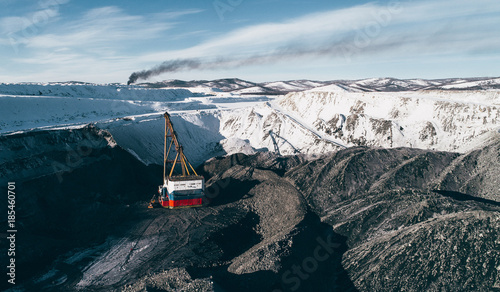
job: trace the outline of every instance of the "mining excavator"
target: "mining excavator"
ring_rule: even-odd
[[[180,144],[175,131],[169,114],[167,111],[164,115],[165,121],[165,135],[164,156],[163,179],[163,184],[159,186],[157,200],[153,197],[148,208],[152,208],[156,205],[171,209],[180,208],[197,207],[202,205],[202,201],[204,197],[205,182],[204,177],[197,174],[195,170],[186,157],[183,152],[183,148]]]

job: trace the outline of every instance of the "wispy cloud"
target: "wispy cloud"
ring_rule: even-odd
[[[21,53],[13,56],[9,61],[19,65],[23,68],[36,68],[40,72],[30,76],[45,80],[51,76],[74,76],[70,78],[84,78],[90,75],[96,76],[117,74],[117,71],[129,70],[138,64],[131,55],[130,47],[138,47],[148,41],[154,42],[169,34],[170,30],[178,25],[181,17],[202,12],[202,10],[193,9],[152,13],[145,15],[135,15],[127,13],[115,6],[107,6],[88,10],[75,19],[56,23],[42,33],[34,35],[29,38],[20,38],[17,45],[22,46]],[[8,38],[0,39],[0,45],[8,45],[13,43]],[[15,24],[15,19],[0,19],[7,24]]]
[[[16,33],[25,29],[33,25],[37,25],[43,22],[48,22],[59,15],[59,9],[53,8],[46,9],[40,10],[35,13],[31,13],[25,16],[19,16],[5,17],[0,19],[0,34]]]
[[[166,72],[239,67],[250,64],[267,64],[293,58],[320,56],[334,58],[344,62],[359,56],[367,57],[376,55],[381,57],[400,58],[431,54],[474,54],[500,51],[500,5],[494,0],[465,1],[436,0],[438,1],[393,1],[385,5],[373,3],[350,8],[317,13],[279,23],[270,23],[251,26],[235,30],[219,37],[186,49],[145,55],[140,58],[145,62],[168,60],[150,69],[138,72],[135,77],[145,78]]]
[[[205,42],[187,49],[166,52],[144,56],[144,60],[157,60],[160,54],[171,55],[175,58],[184,57],[219,56],[221,52],[228,53],[226,52],[236,53],[240,55],[247,54],[253,54],[274,49],[294,43],[301,42],[301,43],[315,41],[314,45],[318,41],[324,40],[328,36],[340,36],[350,30],[369,16],[376,6],[372,4],[346,9],[317,13],[309,15],[281,23],[269,23],[250,26],[235,30],[219,37]]]
[[[27,38],[37,34],[40,30],[40,28],[48,24],[57,20],[59,16],[59,10],[60,6],[69,2],[69,0],[48,0],[44,1],[39,1],[35,9],[32,11],[20,16],[11,16],[0,18],[0,39],[5,40],[5,36],[7,36],[11,44],[14,42],[19,43],[24,43]],[[7,0],[5,4],[8,4]]]
[[[116,6],[108,6],[91,9],[69,19],[67,15],[61,15],[57,5],[38,7],[38,11],[16,17],[0,17],[0,45],[5,50],[14,41],[6,35],[12,33],[22,36],[21,32],[40,20],[47,28],[14,40],[21,50],[19,54],[11,54],[6,61],[26,80],[59,80],[63,78],[86,80],[120,80],[136,70],[150,67],[154,73],[195,70],[230,69],[250,65],[272,66],[276,63],[304,60],[303,64],[310,64],[309,60],[321,60],[320,65],[325,67],[333,63],[349,64],[351,60],[363,60],[372,61],[427,58],[437,59],[441,56],[459,60],[465,56],[484,56],[490,54],[498,56],[500,48],[500,6],[495,0],[434,0],[414,1],[395,0],[388,2],[377,2],[346,8],[310,14],[285,21],[252,25],[224,32],[213,38],[205,39],[216,32],[204,35],[201,42],[192,46],[174,50],[163,47],[167,38],[172,43],[180,43],[188,38],[191,45],[203,33],[198,26],[196,31],[179,32],[184,17],[203,12],[196,9],[139,14],[129,13]],[[62,4],[69,0],[46,0]],[[47,16],[43,18],[34,17],[37,12]]]
[[[39,35],[30,40],[28,47],[39,48],[74,47],[89,47],[97,45],[109,47],[115,46],[119,41],[137,41],[159,37],[160,35],[174,26],[173,20],[178,17],[189,14],[199,13],[199,10],[194,10],[175,12],[157,13],[150,17],[139,15],[130,15],[123,12],[119,7],[111,6],[93,9],[87,12],[82,18],[68,24],[59,33]]]

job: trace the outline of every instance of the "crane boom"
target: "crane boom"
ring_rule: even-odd
[[[158,198],[158,202],[162,207],[174,209],[175,208],[181,208],[201,206],[204,198],[205,182],[203,176],[199,176],[184,154],[182,145],[180,144],[170,116],[167,112],[164,115],[165,121],[164,152],[163,183],[158,189],[159,194]],[[153,204],[157,201],[152,200],[149,208],[153,208]]]
[[[180,144],[175,131],[169,114],[167,111],[164,115],[165,121],[165,132],[164,155],[164,168],[163,177],[164,181],[169,177],[174,175],[175,166],[180,165],[181,169],[182,176],[191,175],[190,168],[192,172],[197,177],[197,173],[187,159],[183,152],[183,148]],[[167,176],[167,170],[169,171]]]

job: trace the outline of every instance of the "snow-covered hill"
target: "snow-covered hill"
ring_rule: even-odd
[[[119,145],[123,147],[147,164],[162,164],[163,134],[163,112],[169,111],[187,153],[193,163],[199,164],[211,157],[222,154],[241,152],[248,154],[263,150],[275,151],[281,154],[321,154],[350,146],[363,145],[386,147],[411,147],[440,150],[465,152],[483,143],[498,131],[500,122],[500,90],[467,90],[463,91],[437,90],[395,92],[364,92],[365,88],[395,84],[394,79],[373,79],[342,84],[326,84],[305,80],[298,82],[278,82],[266,84],[276,88],[301,89],[315,87],[307,90],[280,96],[270,95],[245,95],[199,86],[188,88],[154,88],[142,85],[128,86],[116,84],[100,85],[74,82],[43,84],[0,84],[0,134],[4,135],[18,131],[79,127],[91,122],[110,132]],[[208,85],[230,88],[233,81],[242,87],[252,85],[238,79],[227,79]],[[436,82],[413,80],[398,86],[434,86]]]
[[[303,123],[311,126],[325,137],[339,141],[346,145],[361,145],[385,147],[411,147],[449,151],[466,151],[479,139],[488,137],[491,132],[499,128],[500,122],[500,92],[488,91],[447,92],[443,91],[427,91],[423,92],[378,93],[312,92],[292,93],[275,101],[284,111]]]
[[[252,106],[229,109],[173,112],[172,120],[187,154],[191,161],[195,164],[200,164],[209,158],[219,155],[237,153],[253,154],[258,151],[275,151],[275,142],[278,148],[279,153],[284,155],[301,153],[306,154],[319,154],[336,150],[344,147],[328,139],[323,139],[313,131],[301,124],[271,107],[269,103],[257,103]],[[162,159],[164,122],[162,114],[134,117],[135,120],[106,121],[96,126],[106,129],[111,133],[119,145],[126,148],[147,164],[152,163],[161,164]]]
[[[159,89],[145,88],[142,86],[126,86],[118,84],[108,85],[74,82],[66,82],[62,83],[24,83],[10,84],[0,83],[0,94],[5,95],[49,96],[91,98],[128,100],[151,101],[181,100],[189,96],[193,96],[192,92],[186,89]]]
[[[184,81],[180,80],[170,80],[154,83],[147,83],[139,85],[152,88],[216,88],[226,92],[232,92],[238,94],[262,94],[275,95],[314,89],[319,90],[323,87],[333,86],[335,88],[341,88],[350,92],[393,92],[427,90],[483,90],[500,89],[500,78],[457,78],[426,80],[422,79],[371,78],[359,80],[335,80],[329,81],[295,80],[259,83],[242,80],[236,78],[212,80],[213,81],[201,80]]]
[[[31,83],[27,84],[0,84],[0,133],[37,128],[74,125],[133,115],[159,112],[165,109],[165,103],[170,104],[172,109],[180,106],[184,109],[195,109],[197,104],[202,101],[193,101],[188,105],[184,105],[186,99],[204,95],[199,93],[194,93],[185,89],[148,89],[140,87],[132,87],[116,85],[102,85],[73,83],[53,84],[46,84]]]

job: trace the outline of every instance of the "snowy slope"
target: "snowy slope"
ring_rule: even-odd
[[[349,146],[356,145],[365,145],[385,147],[412,147],[441,150],[454,151],[464,148],[475,139],[499,128],[500,120],[500,105],[499,92],[448,92],[430,91],[415,93],[408,92],[398,93],[350,93],[328,92],[312,92],[292,93],[277,100],[277,104],[287,111],[299,117],[303,123],[310,125],[331,139],[338,139]]]
[[[60,126],[67,126],[119,118],[125,118],[129,116],[139,115],[179,109],[188,110],[196,110],[202,108],[213,108],[214,106],[202,102],[198,100],[190,100],[185,89],[169,100],[165,98],[161,101],[137,100],[137,96],[132,97],[132,99],[113,99],[91,98],[46,96],[30,96],[0,95],[0,133],[4,133],[37,128]],[[186,94],[183,100],[178,100],[182,94]],[[168,92],[173,92],[170,88]]]
[[[276,91],[282,92],[301,91],[323,86],[329,82],[325,82],[306,80],[293,80],[291,81],[283,81],[264,83],[263,84],[264,87],[272,89]]]
[[[5,95],[49,96],[70,97],[92,98],[111,99],[121,99],[132,100],[151,101],[181,100],[188,96],[193,96],[192,92],[186,89],[162,89],[146,88],[139,86],[109,85],[92,84],[84,83],[66,83],[28,83],[10,84],[0,83],[0,94]]]
[[[335,80],[329,81],[295,80],[270,82],[256,83],[235,78],[227,79],[221,79],[209,81],[205,80],[194,80],[190,81],[174,80],[168,80],[156,83],[145,83],[140,85],[153,88],[191,88],[195,87],[216,88],[222,91],[243,94],[283,94],[314,89],[321,90],[320,87],[331,85],[335,85],[351,92],[397,92],[427,90],[485,90],[500,89],[500,77],[493,78],[485,77],[483,78],[459,78],[437,79],[430,80],[422,79],[371,78],[359,80]]]
[[[231,93],[238,94],[272,94],[276,93],[272,90],[269,90],[268,88],[260,86],[253,86],[251,87],[245,88],[231,91]]]
[[[256,86],[259,84],[252,82],[243,80],[236,78],[229,78],[227,79],[222,79],[207,81],[209,80],[195,80],[187,81],[174,79],[170,80],[165,80],[160,82],[152,83],[143,83],[139,85],[143,86],[150,88],[216,88],[222,91],[229,92],[233,91],[247,88]]]
[[[500,85],[498,82],[498,78],[461,78],[439,79],[428,80],[422,79],[408,79],[384,78],[369,78],[365,79],[352,81],[348,80],[332,81],[332,84],[342,85],[345,87],[356,89],[367,92],[397,92],[408,91],[431,90],[477,90],[500,89]]]
[[[497,79],[492,79],[476,81],[461,80],[452,84],[441,86],[444,89],[462,89],[475,88],[496,87],[500,86],[500,78],[495,78]]]
[[[363,91],[354,87],[348,87],[343,85],[337,84],[329,84],[331,85],[322,86],[313,88],[313,89],[308,90],[308,92],[354,92],[359,92]]]
[[[284,155],[300,153],[307,154],[317,154],[337,150],[342,148],[328,140],[321,138],[300,124],[270,107],[267,103],[257,103],[252,106],[245,106],[228,110],[212,110],[171,112],[172,121],[186,154],[193,163],[198,165],[211,157],[224,154],[243,153],[252,154],[258,151],[275,151],[273,139],[278,146],[280,153]],[[118,144],[140,157],[143,162],[161,164],[163,152],[163,139],[164,121],[162,115],[138,117],[130,121],[112,121],[98,124],[98,127],[106,129],[112,134]]]
[[[221,79],[209,81],[205,80],[193,80],[189,81],[177,80],[167,80],[155,83],[144,83],[140,85],[152,88],[218,88],[220,91],[229,92],[240,94],[276,94],[287,93],[293,91],[301,91],[310,89],[332,83],[332,82],[305,80],[296,80],[271,82],[257,83],[234,78],[230,78],[226,79]]]
[[[80,127],[88,123],[94,123],[100,128],[109,130],[118,144],[147,164],[154,163],[161,164],[164,126],[162,114],[167,111],[171,114],[177,131],[189,157],[194,164],[198,164],[213,156],[230,153],[243,152],[248,154],[263,150],[278,151],[282,154],[321,154],[348,146],[365,145],[385,147],[407,147],[466,152],[491,138],[491,133],[498,130],[500,122],[500,91],[451,91],[365,92],[343,84],[332,84],[281,96],[244,95],[198,86],[184,89],[164,88],[148,88],[143,86],[101,85],[74,83],[56,84],[0,84],[0,134],[37,129],[50,129],[66,127]],[[394,84],[405,85],[396,80],[387,78],[353,82],[362,87]],[[429,81],[414,80],[410,83],[429,87]],[[249,84],[237,79],[229,79],[224,82],[238,82],[241,86]],[[293,83],[288,82],[272,84],[284,88]],[[319,84],[307,80],[300,83],[310,86]]]

